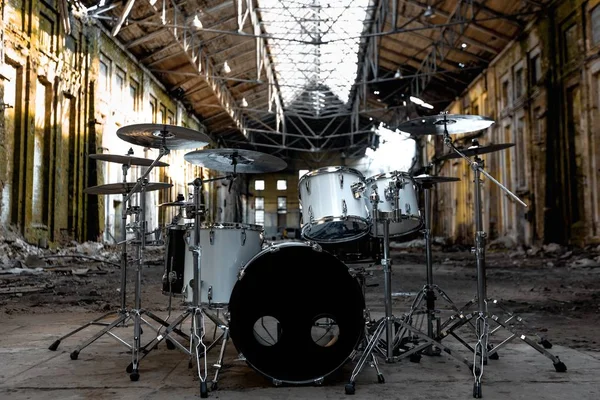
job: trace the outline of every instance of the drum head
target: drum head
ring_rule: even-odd
[[[267,377],[286,383],[300,384],[311,383],[332,373],[344,364],[355,350],[364,333],[364,298],[357,280],[351,276],[346,266],[331,254],[323,251],[317,251],[303,243],[284,246],[275,246],[260,253],[246,265],[243,275],[233,289],[229,305],[231,338],[238,351],[242,353],[250,366]]]
[[[307,224],[302,227],[302,236],[307,239],[320,243],[339,243],[358,239],[369,233],[370,226],[368,222],[362,219],[349,217],[345,219],[316,224]]]

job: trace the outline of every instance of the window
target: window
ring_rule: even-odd
[[[150,99],[149,105],[150,109],[150,118],[155,124],[156,120],[156,99],[151,96]]]
[[[573,24],[565,29],[563,35],[563,42],[564,64],[568,63],[574,60],[578,57],[577,30],[577,24]]]
[[[255,190],[265,190],[265,181],[263,180],[256,180],[255,183]]]
[[[479,104],[478,99],[474,99],[472,103],[472,111],[473,115],[479,115]]]
[[[519,67],[515,67],[514,77],[515,89],[515,99],[519,99],[524,93],[524,75],[522,66],[517,66]]]
[[[157,119],[157,123],[162,124],[166,123],[166,108],[165,106],[161,104],[161,105],[158,112]]]
[[[304,175],[310,171],[306,169],[302,169],[300,170],[299,171],[299,178],[300,178]]]
[[[510,84],[508,76],[504,76],[506,77],[502,78],[501,85],[501,109],[506,108],[509,106],[509,84]]]
[[[109,75],[110,77],[111,62],[109,58],[104,55],[100,53],[99,66],[99,75],[98,77],[99,91],[109,92],[110,88],[110,82]]]
[[[277,180],[277,190],[287,190],[287,181],[285,180]]]
[[[597,6],[592,9],[591,14],[591,19],[592,39],[592,44],[595,45],[600,44],[600,6]]]
[[[39,25],[39,30],[40,32],[38,37],[40,50],[41,49],[48,52],[52,52],[53,50],[54,27],[54,23],[52,19],[46,15],[40,12]]]
[[[541,60],[540,53],[539,49],[533,52],[530,56],[529,66],[531,83],[533,85],[537,84],[541,78],[542,73],[541,68]]]
[[[517,159],[515,165],[517,168],[517,185],[520,189],[526,186],[526,170],[527,162],[526,164],[525,133],[525,119],[524,115],[517,118],[516,125],[516,130],[515,135],[516,143],[515,147],[516,159]]]
[[[72,35],[68,35],[65,39],[64,57],[67,64],[73,67],[77,67],[77,43],[76,39]]]
[[[468,96],[468,95],[463,98],[463,114],[471,114],[470,105],[470,100]]]
[[[255,197],[255,224],[260,225],[264,225],[265,220],[264,201],[264,197]]]
[[[136,81],[132,80],[130,81],[129,90],[129,95],[130,109],[133,111],[138,111],[138,91],[139,85]]]
[[[287,197],[283,196],[279,196],[277,199],[277,210],[278,214],[283,214],[287,213]]]
[[[166,123],[170,125],[175,125],[175,117],[173,112],[169,111],[168,111],[167,115],[167,119]]]
[[[116,67],[115,76],[115,82],[114,95],[115,95],[117,99],[122,100],[125,90],[125,79],[126,75],[124,70],[118,67]]]

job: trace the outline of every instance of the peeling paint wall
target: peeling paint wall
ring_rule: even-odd
[[[121,164],[93,161],[88,156],[95,153],[126,154],[130,147],[134,147],[134,156],[155,159],[159,151],[129,144],[115,136],[119,127],[136,123],[164,123],[200,129],[201,125],[195,117],[188,114],[183,105],[170,97],[164,87],[145,70],[97,24],[90,20],[80,21],[75,14],[70,16],[72,30],[70,34],[65,33],[57,3],[25,0],[10,0],[2,4],[2,49],[0,63],[0,165],[0,222],[22,233],[30,243],[56,245],[73,240],[112,240],[119,230],[121,196],[87,195],[83,192],[86,187],[123,181]],[[149,230],[160,227],[172,219],[175,210],[158,208],[159,203],[175,200],[179,192],[188,196],[190,182],[197,176],[208,177],[208,172],[183,161],[183,156],[188,150],[173,151],[162,160],[170,164],[168,168],[153,170],[149,177],[149,181],[173,183],[172,189],[147,193]],[[132,167],[128,172],[127,181],[135,181],[144,171],[139,167]],[[109,67],[102,70],[102,63]]]
[[[515,142],[514,148],[484,155],[486,170],[529,205],[525,208],[513,201],[492,182],[484,177],[483,202],[484,228],[492,239],[506,235],[523,245],[547,242],[581,245],[600,242],[598,197],[600,144],[596,136],[600,98],[600,1],[557,1],[536,21],[528,26],[525,33],[510,44],[448,109],[449,113],[486,115],[494,119],[496,123],[486,131],[452,136],[457,144],[469,147],[474,136],[482,144]],[[438,185],[434,195],[435,212],[440,216],[434,229],[436,234],[448,236],[460,243],[473,243],[473,171],[463,159],[448,160],[437,166],[436,173],[462,178],[460,183]],[[427,160],[448,151],[441,137],[431,137],[423,148]]]

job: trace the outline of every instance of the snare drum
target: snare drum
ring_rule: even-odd
[[[359,238],[369,233],[371,222],[369,210],[360,194],[356,196],[352,185],[364,180],[364,176],[358,171],[351,168],[338,166],[323,168],[309,172],[300,178],[299,185],[299,192],[302,209],[302,237],[317,242],[332,243],[343,242]]]
[[[410,234],[421,228],[422,224],[422,219],[418,204],[417,190],[414,181],[408,173],[397,171],[379,174],[365,180],[365,201],[372,207],[370,200],[373,193],[376,192],[379,198],[377,214],[377,224],[373,224],[371,230],[371,236],[383,237],[383,220],[389,220],[389,237],[395,237]],[[377,232],[374,231],[377,225]]]
[[[201,255],[199,259],[201,276],[200,297],[200,303],[215,307],[221,307],[228,304],[232,289],[238,278],[238,274],[243,265],[262,250],[263,236],[263,226],[238,223],[224,223],[200,224],[200,239]],[[183,290],[184,301],[190,304],[193,300],[193,252],[188,250],[185,254],[184,286]],[[186,244],[188,248],[194,244],[194,230],[190,229],[186,238]]]

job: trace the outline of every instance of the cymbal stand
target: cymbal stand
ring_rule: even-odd
[[[445,291],[440,288],[433,280],[433,267],[431,235],[431,192],[435,183],[423,182],[419,184],[424,194],[424,205],[425,227],[423,231],[425,241],[426,257],[426,278],[427,282],[412,303],[410,310],[406,317],[407,321],[412,324],[413,317],[418,314],[426,314],[427,318],[427,336],[435,340],[439,335],[440,329],[440,322],[435,304],[436,298],[436,293],[449,304],[453,311],[459,312],[458,308],[450,298]],[[425,354],[430,355],[440,355],[439,349],[430,346],[425,350]],[[421,305],[424,300],[427,308],[424,311],[420,309]]]
[[[483,230],[481,191],[481,175],[484,175],[519,203],[526,207],[526,204],[484,170],[484,161],[476,155],[472,160],[460,151],[453,143],[448,132],[446,123],[444,123],[443,142],[462,158],[468,162],[474,172],[474,196],[475,246],[472,250],[476,257],[477,273],[477,310],[472,314],[459,313],[458,320],[455,324],[451,325],[454,316],[444,325],[444,329],[440,336],[440,340],[449,334],[458,337],[453,331],[475,318],[475,327],[476,343],[474,348],[467,346],[474,353],[474,360],[472,368],[474,379],[473,398],[482,398],[482,379],[486,360],[498,351],[499,346],[492,349],[488,344],[490,329],[489,319],[511,333],[510,337],[500,344],[504,345],[514,338],[519,338],[552,361],[557,372],[566,372],[566,366],[560,359],[549,352],[525,335],[518,332],[510,325],[510,321],[514,316],[505,321],[494,315],[490,316],[488,312],[488,303],[497,304],[497,300],[488,299],[486,291],[485,247],[487,234]],[[459,340],[463,345],[467,343],[463,340]],[[445,329],[450,324],[450,328]]]
[[[120,289],[121,301],[119,310],[109,312],[79,327],[58,339],[49,346],[49,350],[56,351],[63,340],[88,327],[94,325],[104,326],[105,328],[80,345],[70,353],[70,358],[75,361],[81,351],[106,334],[109,335],[131,350],[131,345],[130,345],[111,331],[116,327],[125,327],[128,320],[132,318],[126,304],[127,300],[126,290],[127,280],[127,267],[128,263],[127,256],[127,216],[138,212],[137,208],[130,208],[126,205],[129,203],[131,194],[123,193],[123,199],[121,213],[122,222],[121,227],[121,255],[120,262],[121,276]],[[127,177],[128,171],[131,167],[131,162],[122,165],[122,182],[127,184]],[[116,314],[117,318],[109,323],[102,321],[112,314]],[[130,147],[127,155],[133,155],[133,151]]]
[[[169,324],[164,325],[166,329],[143,347],[140,360],[144,358],[162,341],[167,339],[182,352],[190,357],[189,365],[190,369],[193,364],[193,358],[195,358],[200,382],[200,392],[201,398],[208,398],[206,354],[221,341],[221,348],[217,362],[212,366],[216,368],[214,377],[212,381],[211,390],[217,390],[220,371],[229,335],[229,326],[202,306],[200,294],[201,282],[201,255],[200,232],[201,219],[200,204],[200,191],[204,183],[226,179],[232,180],[237,176],[235,172],[226,176],[207,179],[197,178],[190,184],[194,186],[194,240],[189,249],[193,254],[193,280],[192,285],[193,291],[192,302],[184,312]],[[208,345],[204,345],[205,329],[204,316],[208,317],[215,325],[223,331],[215,340]],[[171,333],[176,333],[183,337],[185,335],[178,329],[188,317],[191,317],[191,331],[188,348],[172,338]],[[203,358],[204,362],[199,361]]]
[[[396,362],[403,358],[416,355],[424,349],[431,346],[435,346],[446,351],[450,355],[470,367],[472,365],[465,359],[461,359],[451,354],[451,350],[442,344],[437,342],[426,334],[407,323],[403,318],[397,318],[393,316],[392,305],[391,274],[392,261],[389,252],[389,229],[390,219],[383,217],[383,256],[381,262],[384,274],[384,294],[385,316],[378,321],[375,325],[367,328],[367,344],[357,363],[345,388],[345,394],[354,394],[356,378],[363,368],[369,358],[374,359],[373,352],[382,357],[388,363]],[[415,346],[400,355],[398,351],[404,332],[419,337],[426,342]],[[377,218],[377,205],[380,200],[376,190],[373,190],[370,196],[370,200],[374,211],[374,223],[378,223]],[[375,361],[379,383],[384,383],[384,377],[380,372]],[[368,338],[368,332],[374,327],[372,336]],[[385,330],[385,340],[380,339]]]

